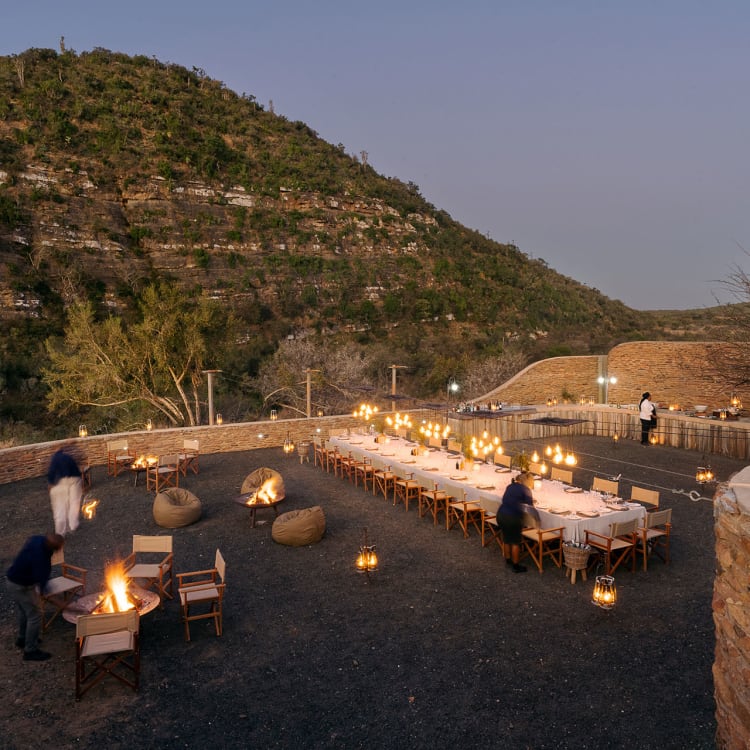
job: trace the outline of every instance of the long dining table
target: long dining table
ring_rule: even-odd
[[[349,454],[357,460],[368,459],[376,469],[388,468],[400,477],[411,475],[422,486],[431,490],[437,485],[439,489],[454,497],[477,503],[488,513],[497,514],[504,491],[519,471],[485,462],[474,462],[472,471],[462,470],[462,457],[445,449],[429,448],[425,454],[417,444],[400,437],[388,437],[385,442],[377,442],[373,435],[353,433],[330,437],[327,442],[344,456]],[[569,486],[559,481],[543,478],[536,480],[532,493],[542,528],[563,528],[564,541],[584,542],[586,530],[608,535],[611,523],[636,519],[643,523],[646,513],[644,506],[607,497],[602,493]]]

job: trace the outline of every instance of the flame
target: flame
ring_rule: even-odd
[[[82,505],[82,510],[84,517],[90,520],[95,516],[96,508],[100,502],[95,499]]]
[[[128,592],[128,587],[130,581],[125,572],[123,560],[108,564],[105,570],[105,578],[107,589],[98,601],[94,610],[95,614],[127,611],[137,607],[138,600]]]
[[[247,505],[264,504],[271,504],[275,502],[278,494],[276,490],[276,485],[275,480],[272,478],[266,480],[263,484],[246,502]]]
[[[150,466],[154,466],[158,461],[158,456],[140,454],[132,463],[132,468],[137,469],[144,469]]]

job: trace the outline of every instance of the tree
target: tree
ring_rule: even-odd
[[[352,403],[361,397],[361,388],[369,382],[368,374],[371,369],[371,361],[363,351],[351,346],[322,345],[309,339],[283,341],[273,355],[263,363],[254,384],[261,394],[267,407],[281,407],[302,415],[306,415],[306,395],[307,369],[313,370],[311,374],[314,404],[323,408],[326,413],[346,413],[351,409]]]
[[[734,300],[735,304],[724,305],[725,346],[721,348],[721,356],[713,357],[713,368],[720,379],[731,388],[750,385],[750,358],[747,343],[750,326],[750,275],[739,266],[735,266],[731,273],[721,284]]]
[[[50,339],[45,343],[51,364],[42,373],[49,388],[48,405],[50,410],[66,411],[77,407],[118,408],[124,413],[129,408],[146,404],[156,409],[173,425],[186,424],[195,425],[201,422],[201,404],[199,389],[203,382],[203,370],[214,366],[230,337],[231,321],[216,303],[203,296],[189,300],[177,287],[165,284],[149,286],[143,293],[135,322],[126,327],[122,319],[113,316],[97,323],[90,303],[77,303],[70,308],[63,341]]]

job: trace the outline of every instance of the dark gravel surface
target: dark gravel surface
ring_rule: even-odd
[[[579,437],[572,442],[581,455],[575,482],[587,488],[594,473],[621,476],[622,495],[629,496],[630,482],[660,488],[663,507],[673,507],[673,564],[654,563],[647,572],[617,571],[618,606],[608,614],[590,604],[592,580],[572,585],[556,567],[515,575],[503,563],[499,550],[428,521],[275,450],[201,456],[201,472],[183,483],[201,498],[205,515],[198,524],[173,531],[176,570],[211,567],[217,546],[228,561],[224,636],[217,638],[209,624],[193,623],[193,641],[185,643],[175,601],[142,618],[142,687],[138,694],[107,680],[77,703],[74,699],[74,626],[57,620],[43,639],[53,658],[46,663],[24,663],[14,645],[14,614],[3,584],[0,590],[0,748],[52,746],[67,748],[454,748],[713,748],[715,729],[712,675],[714,640],[711,606],[714,571],[712,502],[673,492],[699,490],[693,476],[702,456],[667,448]],[[105,561],[129,553],[132,534],[170,533],[152,521],[152,497],[128,475],[111,478],[96,466],[92,494],[102,502],[96,516],[68,538],[66,560],[88,568],[93,592],[101,581]],[[327,532],[321,543],[305,548],[280,547],[271,540],[272,510],[258,512],[262,524],[251,530],[247,511],[232,502],[246,474],[262,465],[282,471],[288,492],[280,512],[320,504],[327,515]],[[0,486],[0,551],[3,571],[29,534],[46,532],[52,521],[44,478]],[[365,527],[380,555],[381,569],[368,580],[352,566]],[[712,457],[719,480],[726,480],[745,463]]]

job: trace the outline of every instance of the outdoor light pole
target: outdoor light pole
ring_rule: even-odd
[[[312,414],[311,403],[311,374],[314,372],[320,372],[320,370],[308,368],[305,370],[306,374],[306,414],[307,418],[310,418]]]
[[[214,425],[214,404],[213,397],[214,375],[223,371],[216,369],[212,370],[204,370],[202,373],[207,375],[208,398],[209,420],[209,425]]]
[[[406,369],[406,366],[393,364],[390,367],[392,372],[391,383],[391,395],[395,395],[397,392],[396,388],[397,380],[397,369]],[[391,411],[394,412],[396,411],[396,406],[395,401],[391,401]]]

